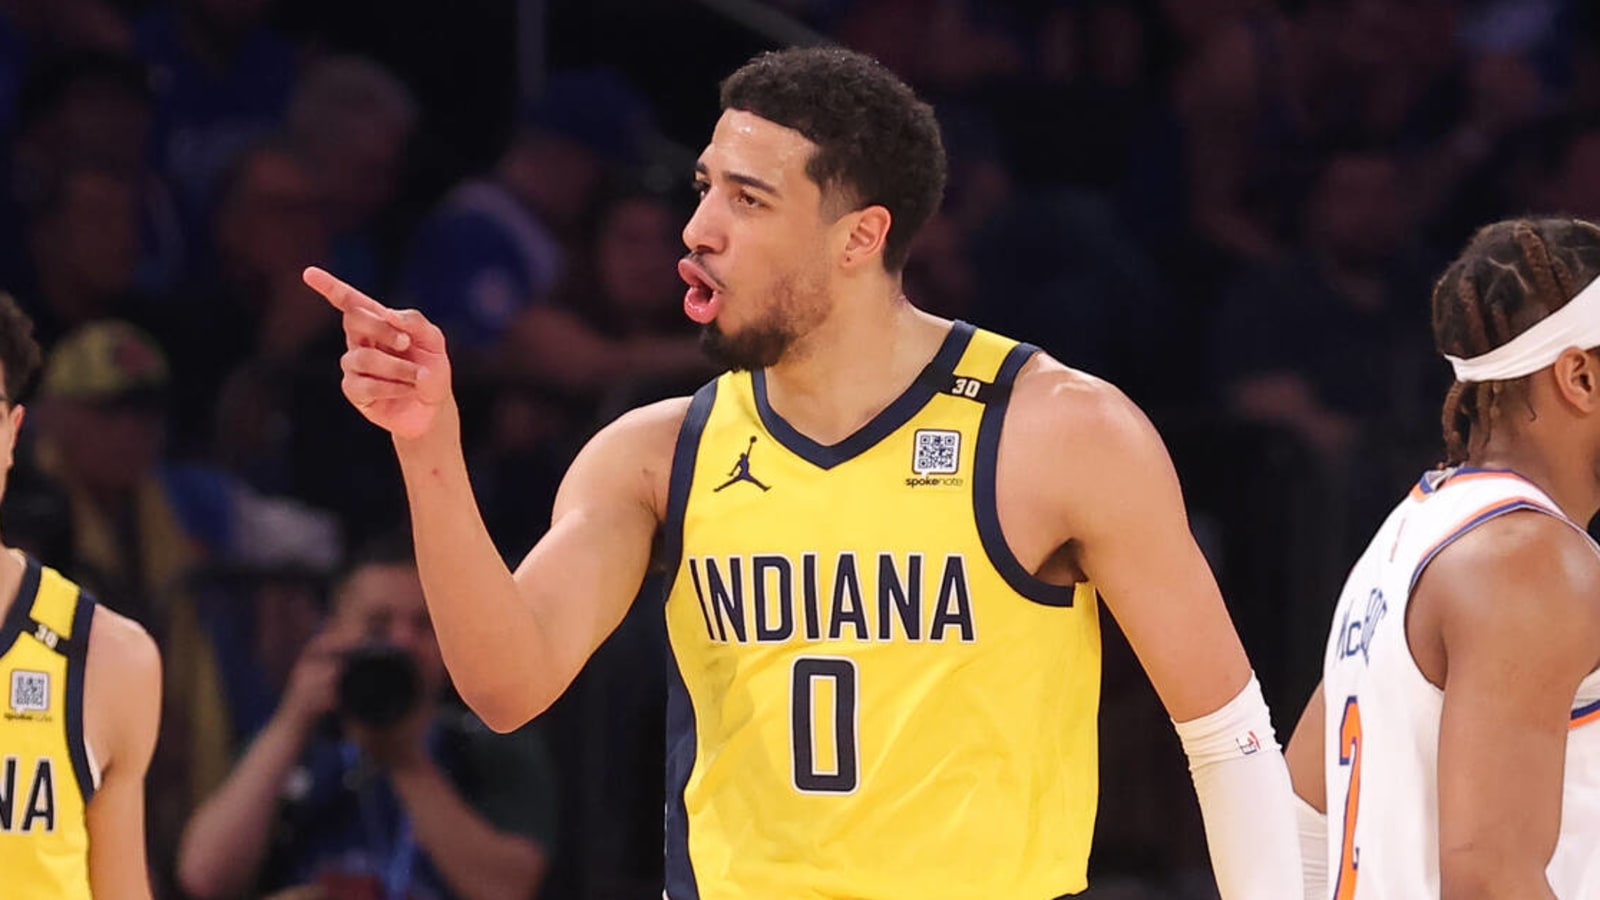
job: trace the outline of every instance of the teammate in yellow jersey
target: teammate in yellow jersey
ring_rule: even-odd
[[[0,544],[0,690],[6,691],[0,709],[0,896],[114,900],[150,898],[144,835],[144,780],[157,737],[161,693],[159,656],[154,642],[137,624],[102,607],[59,574],[28,555]],[[33,324],[8,296],[0,295],[0,492],[11,464],[25,409],[17,402],[38,369],[40,351],[32,336]],[[84,370],[75,375],[93,379],[98,373]]]
[[[722,115],[695,169],[701,200],[685,231],[686,314],[704,326],[705,347],[731,370],[694,395],[628,412],[596,435],[573,463],[557,497],[552,527],[513,573],[500,561],[471,496],[442,333],[416,312],[391,310],[316,268],[306,279],[345,314],[344,393],[360,411],[392,434],[407,486],[424,584],[446,663],[463,697],[493,728],[512,729],[550,706],[624,614],[653,561],[672,575],[665,610],[676,673],[669,703],[666,893],[673,900],[755,897],[1046,899],[1083,890],[1097,796],[1098,590],[1129,637],[1177,725],[1191,762],[1223,898],[1281,900],[1299,892],[1299,859],[1286,769],[1251,669],[1188,525],[1172,464],[1149,421],[1116,389],[1014,341],[919,312],[900,291],[911,240],[942,199],[946,163],[932,109],[870,58],[839,49],[800,49],[759,56],[722,84]]]

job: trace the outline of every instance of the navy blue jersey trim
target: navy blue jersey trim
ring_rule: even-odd
[[[688,824],[685,801],[686,785],[695,765],[697,740],[694,712],[677,659],[669,644],[665,774],[666,788],[664,881],[667,893],[676,900],[698,900],[699,894],[688,846]],[[695,393],[676,441],[670,477],[667,519],[664,525],[664,555],[669,593],[678,576],[684,549],[684,521],[701,439],[716,398],[718,381],[712,381]]]
[[[675,443],[669,479],[668,507],[663,529],[662,561],[668,574],[668,588],[682,561],[684,515],[696,465],[700,440],[716,398],[719,381],[713,380],[701,387],[693,396]]]
[[[1004,538],[998,518],[996,479],[999,444],[1008,401],[985,406],[979,429],[973,491],[974,511],[982,545],[990,561],[1012,589],[1029,600],[1046,606],[1069,607],[1074,603],[1075,587],[1050,584],[1034,576],[1018,560]],[[1008,353],[995,379],[995,384],[1009,389],[1019,372],[1039,349],[1033,345],[1019,344]]]
[[[1486,474],[1492,474],[1512,476],[1530,484],[1533,483],[1514,470],[1507,468],[1488,468],[1463,465],[1448,472],[1446,476],[1435,481],[1433,477],[1437,471],[1431,471],[1423,474],[1417,485],[1418,490],[1425,495],[1430,495],[1446,485],[1453,478],[1459,475]]]
[[[90,648],[90,636],[96,603],[91,597],[80,589],[78,594],[72,627],[73,632],[67,655],[66,699],[67,703],[66,736],[72,765],[82,799],[86,807],[96,790],[87,758],[84,730],[84,685],[87,659]]]
[[[768,398],[764,369],[752,372],[752,387],[758,414],[763,425],[775,440],[803,459],[824,470],[830,469],[862,454],[906,424],[940,391],[940,387],[954,371],[970,343],[976,329],[968,323],[955,321],[935,356],[907,389],[887,407],[861,428],[840,442],[832,445],[823,445],[802,434],[771,408]]]

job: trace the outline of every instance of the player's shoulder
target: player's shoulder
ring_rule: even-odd
[[[1472,528],[1451,543],[1430,563],[1418,590],[1442,590],[1453,594],[1462,593],[1501,595],[1498,586],[1542,593],[1592,594],[1592,587],[1600,578],[1600,556],[1591,540],[1571,523],[1550,512],[1528,509],[1501,514]]]
[[[628,497],[653,509],[658,517],[664,515],[673,461],[679,435],[690,412],[692,397],[675,397],[635,408],[624,413],[599,429],[587,442],[569,470],[568,481],[578,493],[594,496]]]
[[[694,398],[682,396],[662,400],[628,410],[600,429],[593,440],[612,443],[644,453],[671,452],[690,410]]]
[[[1012,387],[1010,412],[1006,421],[1007,434],[1029,443],[1037,442],[1058,452],[1069,447],[1094,455],[1115,455],[1131,448],[1159,445],[1159,439],[1147,416],[1126,394],[1109,381],[1070,367],[1043,352],[1036,353],[1020,371]]]
[[[161,662],[160,651],[154,639],[139,623],[96,602],[91,608],[92,616],[89,635],[88,665],[97,671],[107,673],[114,682],[145,684],[160,678]]]

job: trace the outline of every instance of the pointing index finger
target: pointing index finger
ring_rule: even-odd
[[[393,323],[393,314],[390,309],[323,269],[313,266],[306,269],[303,274],[303,280],[311,288],[326,298],[331,305],[342,312],[362,310],[372,314],[381,320]]]

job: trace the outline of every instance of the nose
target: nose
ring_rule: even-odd
[[[726,239],[723,223],[715,211],[714,189],[701,199],[683,230],[682,235],[683,242],[690,252],[697,254],[711,254],[719,252],[723,249]]]

